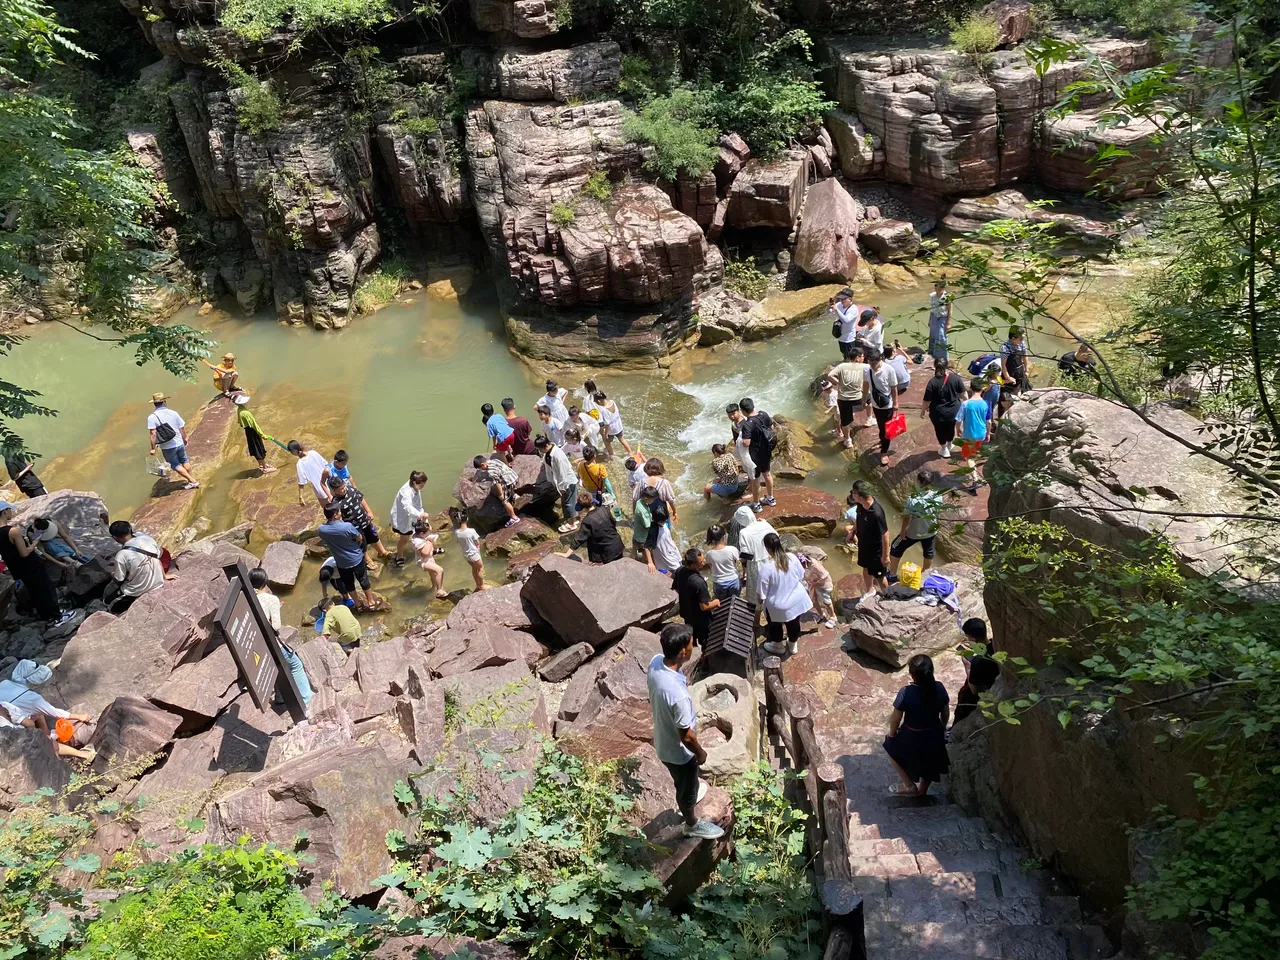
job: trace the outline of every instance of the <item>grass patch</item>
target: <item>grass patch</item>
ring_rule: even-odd
[[[381,263],[379,267],[359,280],[353,296],[355,311],[360,315],[366,315],[393,301],[401,290],[407,278],[407,270],[403,262],[389,257]]]

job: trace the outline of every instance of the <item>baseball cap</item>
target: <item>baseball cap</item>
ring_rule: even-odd
[[[12,504],[4,500],[0,500],[0,513],[7,511],[14,508]]]
[[[849,287],[844,288],[837,294],[837,298],[853,298],[853,292]]]
[[[234,401],[235,405],[242,405],[248,402],[250,398],[248,394],[240,393],[235,396]]]

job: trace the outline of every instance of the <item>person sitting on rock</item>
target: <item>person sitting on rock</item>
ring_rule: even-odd
[[[697,717],[682,668],[693,655],[693,631],[685,624],[667,624],[659,634],[662,653],[654,656],[647,671],[647,684],[653,724],[653,741],[655,752],[672,776],[676,794],[676,805],[684,820],[682,831],[685,836],[713,840],[723,837],[723,829],[712,822],[696,818],[696,807],[709,788],[699,775],[699,767],[706,763],[707,755],[696,735]]]
[[[50,732],[51,722],[55,728],[59,719],[73,723],[91,723],[93,718],[86,714],[74,714],[53,705],[32,688],[48,682],[52,677],[51,669],[27,658],[16,663],[8,680],[0,680],[0,703],[4,704],[6,716],[15,725],[38,729],[54,740],[55,749],[59,756],[91,760],[96,755],[92,749],[82,750],[60,740]]]
[[[210,363],[202,358],[200,362],[210,368],[213,374],[213,385],[225,396],[234,393],[238,388],[239,373],[235,366],[236,358],[234,354],[229,352],[224,355],[220,364],[216,365]]]
[[[55,519],[39,518],[32,522],[29,532],[34,546],[41,557],[49,562],[66,569],[72,570],[81,564],[89,562],[91,557],[81,554],[69,531]]]
[[[267,571],[261,568],[256,568],[250,571],[250,584],[255,591],[259,603],[271,627],[276,633],[283,658],[287,664],[305,710],[314,696],[314,691],[306,674],[304,664],[296,652],[286,644],[279,640],[279,635],[282,625],[280,599],[271,592]]]
[[[135,533],[129,522],[121,520],[110,524],[108,532],[121,547],[114,557],[113,581],[107,585],[103,598],[108,610],[118,615],[123,613],[140,597],[160,587],[165,580],[176,579],[176,575],[166,574],[161,561],[161,549],[154,539],[145,534]]]
[[[950,769],[945,740],[949,709],[949,699],[945,686],[935,679],[932,659],[925,655],[911,657],[908,665],[912,683],[901,688],[895,698],[883,746],[903,782],[896,792],[903,796],[926,796],[931,783],[938,781]]]
[[[713,474],[713,481],[704,487],[704,498],[709,502],[713,495],[723,500],[735,500],[740,498],[746,488],[747,480],[741,469],[741,464],[737,457],[727,452],[727,446],[718,442],[711,447],[712,456],[711,467]]]
[[[503,527],[513,526],[518,520],[514,504],[519,478],[518,474],[500,458],[491,459],[478,454],[472,461],[472,465],[477,471],[477,480],[489,480],[492,484],[493,494],[503,506],[509,517]]]
[[[319,607],[324,619],[319,626],[319,632],[327,638],[336,642],[348,653],[358,645],[362,632],[359,623],[350,609],[344,604],[335,603],[332,598],[322,600]]]

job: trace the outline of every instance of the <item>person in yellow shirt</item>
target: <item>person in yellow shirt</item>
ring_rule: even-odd
[[[219,365],[214,365],[203,359],[200,360],[213,371],[213,385],[225,395],[229,395],[237,391],[239,374],[235,364],[236,358],[233,353],[225,353]]]
[[[609,485],[606,467],[597,461],[598,452],[594,446],[587,444],[582,451],[583,458],[579,463],[577,469],[581,483],[581,489],[591,494],[595,503],[602,502],[606,489]]]
[[[351,610],[343,603],[337,603],[331,598],[323,599],[319,606],[324,615],[324,620],[321,631],[323,636],[340,644],[345,651],[349,652],[358,645],[361,634],[361,627]]]
[[[240,426],[244,428],[249,455],[257,460],[260,470],[263,475],[275,472],[277,468],[266,463],[267,452],[264,439],[264,434],[258,424],[254,415],[247,407],[250,398],[248,394],[240,393],[235,396],[234,401],[238,408],[237,417]]]

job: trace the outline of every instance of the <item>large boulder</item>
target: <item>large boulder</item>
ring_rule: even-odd
[[[840,110],[830,110],[825,117],[824,124],[838,150],[841,171],[850,181],[880,175],[884,166],[884,152],[881,140],[869,132],[857,116]]]
[[[521,588],[521,596],[532,604],[542,618],[558,636],[561,647],[586,642],[598,649],[619,637],[631,627],[652,628],[668,616],[676,603],[669,579],[649,572],[643,564],[629,558],[602,565],[587,564],[553,554],[537,564]]]
[[[977,234],[990,222],[1000,220],[1015,220],[1051,224],[1055,233],[1091,241],[1114,241],[1119,232],[1115,224],[1055,210],[1051,207],[1033,204],[1022,191],[1009,188],[985,196],[964,198],[951,205],[942,220],[943,226],[957,234]]]
[[[340,893],[348,897],[361,897],[378,889],[374,879],[389,871],[393,864],[384,839],[388,830],[408,828],[408,820],[394,798],[395,784],[405,773],[378,745],[350,744],[309,753],[253,776],[245,787],[219,799],[210,809],[209,832],[229,844],[242,834],[290,848],[301,831],[308,835],[307,852],[314,859],[309,870],[313,880],[304,892],[311,898],[321,897],[325,881],[332,880]]]
[[[775,491],[776,505],[766,506],[758,516],[770,523],[779,534],[790,533],[807,540],[821,540],[831,536],[844,514],[844,508],[836,497],[826,492],[803,486],[776,486]],[[725,522],[732,516],[733,508],[726,510]]]
[[[961,640],[957,623],[957,614],[944,604],[929,606],[910,600],[890,600],[877,595],[859,604],[856,598],[845,601],[843,589],[840,605],[854,645],[870,655],[896,668],[904,667],[913,656],[920,654],[933,655],[955,647]],[[983,596],[984,580],[980,566],[949,562],[931,570],[952,579],[956,584],[955,598],[960,606],[960,619],[986,618]]]
[[[482,532],[500,529],[509,516],[493,489],[494,485],[487,475],[482,476],[469,462],[464,467],[452,493],[468,515],[468,523]],[[545,465],[540,457],[533,455],[520,455],[515,457],[511,466],[519,478],[516,490],[515,505],[517,510],[534,508],[546,500],[549,486],[543,478]]]
[[[621,73],[622,52],[617,43],[610,41],[581,43],[572,47],[536,52],[521,48],[505,48],[495,52],[476,50],[467,52],[466,57],[479,76],[479,93],[511,100],[567,102],[602,94],[616,87]]]
[[[268,545],[263,555],[260,566],[267,572],[269,583],[276,586],[293,587],[296,583],[305,553],[304,544],[287,541],[278,541]]]
[[[736,176],[730,189],[726,225],[737,228],[770,227],[790,230],[804,206],[810,165],[809,152],[796,150],[774,160],[750,159]]]
[[[412,131],[400,123],[385,123],[377,126],[374,139],[388,176],[393,197],[411,224],[457,223],[469,210],[467,186],[455,159],[461,150],[461,137],[456,122],[446,120],[433,132]]]
[[[530,634],[499,625],[489,624],[470,630],[447,630],[438,632],[426,642],[431,647],[426,656],[426,665],[434,676],[448,677],[484,668],[519,662],[530,665],[539,659],[543,648]]]
[[[543,625],[542,618],[533,604],[522,596],[522,583],[514,583],[471,593],[458,603],[446,619],[445,624],[449,630],[467,631],[491,625],[531,632]]]
[[[93,765],[99,771],[142,762],[161,751],[175,735],[182,722],[182,718],[138,697],[122,696],[114,700],[103,712],[95,724],[89,745],[98,752]]]
[[[481,30],[502,34],[509,34],[523,39],[540,38],[556,33],[559,29],[560,19],[557,15],[557,7],[568,4],[570,0],[470,0],[471,16],[476,26]]]
[[[0,811],[9,811],[20,805],[22,797],[34,794],[37,789],[47,788],[61,794],[71,779],[72,767],[57,755],[50,739],[39,730],[10,726],[0,727]]]
[[[515,525],[500,528],[484,537],[482,546],[486,553],[492,556],[508,558],[521,554],[549,541],[558,547],[557,534],[548,526],[533,518],[522,518]]]
[[[707,762],[701,766],[702,775],[712,780],[722,783],[745,772],[759,757],[759,707],[750,682],[734,674],[714,674],[697,681],[690,689],[699,725],[699,741],[707,752]]]
[[[556,683],[569,679],[581,665],[587,662],[594,654],[595,650],[590,644],[583,642],[566,648],[538,666],[538,675],[544,680],[550,683]]]
[[[551,732],[541,688],[526,662],[520,661],[475,670],[433,682],[448,693],[455,703],[459,722],[465,726],[508,729],[536,734],[546,734]]]
[[[859,237],[862,246],[882,261],[887,262],[912,260],[918,252],[923,239],[912,222],[902,220],[883,219],[862,224]]]
[[[859,260],[858,242],[859,224],[859,208],[857,203],[837,180],[827,178],[808,190],[803,217],[796,241],[793,262],[811,278],[821,282],[849,282],[857,275]]]
[[[1095,192],[1104,198],[1118,202],[1161,193],[1166,189],[1166,177],[1173,169],[1166,142],[1162,144],[1160,128],[1150,120],[1134,120],[1122,125],[1100,123],[1099,119],[1106,107],[1044,119],[1036,158],[1038,179],[1047,187],[1074,193]],[[1111,151],[1106,163],[1097,162],[1101,150]]]
[[[1003,47],[1015,45],[1028,38],[1031,34],[1036,17],[1034,6],[1029,0],[992,0],[979,11],[979,15],[996,23],[999,33],[998,46]]]
[[[108,512],[104,501],[97,493],[62,489],[41,496],[14,502],[15,522],[25,526],[37,518],[54,519],[66,529],[76,542],[82,554],[92,557],[101,554],[113,555],[119,547],[108,533]]]
[[[228,585],[222,569],[209,558],[194,556],[179,568],[178,578],[141,597],[119,618],[103,611],[90,615],[67,644],[50,686],[64,707],[77,712],[98,713],[118,696],[148,696],[167,679],[177,665],[201,659],[215,628],[212,621]]]
[[[224,643],[214,648],[200,661],[181,665],[147,697],[154,703],[184,719],[178,733],[185,734],[208,727],[240,694],[240,681],[238,669],[228,646]]]

